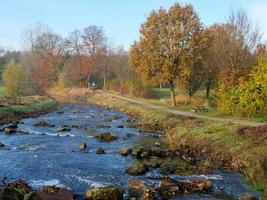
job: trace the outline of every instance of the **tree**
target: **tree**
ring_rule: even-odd
[[[26,85],[25,84],[25,75],[23,67],[20,65],[15,63],[15,61],[11,61],[5,68],[4,72],[3,73],[3,79],[4,83],[5,95],[10,96],[21,96],[25,94]]]
[[[211,47],[212,36],[212,32],[208,29],[203,29],[205,30],[200,29],[198,33],[193,36],[192,39],[189,44],[189,50],[184,56],[182,64],[182,72],[180,76],[178,78],[178,83],[181,89],[183,89],[186,94],[187,94],[188,98],[188,104],[189,102],[190,104],[191,98],[195,93],[201,86],[203,82],[206,78],[205,59],[207,56]]]
[[[174,86],[174,81],[181,73],[184,59],[189,51],[190,52],[191,48],[190,44],[192,40],[202,27],[199,18],[191,5],[187,5],[183,6],[176,2],[168,11],[162,8],[157,11],[152,11],[144,24],[142,24],[140,31],[140,39],[132,45],[130,52],[130,64],[139,74],[144,81],[156,84],[160,82],[168,82],[170,86],[171,99],[174,106],[176,105]]]
[[[46,89],[53,85],[56,80],[57,82],[59,72],[63,66],[62,59],[64,48],[64,40],[59,35],[55,33],[47,26],[39,23],[31,27],[25,31],[23,37],[27,50],[31,52],[31,69],[32,79],[35,84],[37,89],[38,89],[38,93],[45,94]]]

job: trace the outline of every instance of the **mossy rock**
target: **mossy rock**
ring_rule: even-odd
[[[137,162],[135,162],[133,163],[129,166],[125,172],[127,174],[135,176],[140,175],[144,175],[147,171],[148,173],[149,169],[147,165],[143,163]]]
[[[113,187],[109,186],[111,187],[107,187],[95,188],[87,189],[85,193],[85,199],[88,200],[123,200],[123,195],[124,191],[123,188],[117,187]]]
[[[5,187],[0,190],[0,199],[7,200],[30,200],[32,196],[34,193],[34,191],[30,188],[26,182],[20,180],[14,183],[7,184]]]
[[[118,139],[118,137],[117,136],[112,134],[108,132],[104,133],[102,133],[96,136],[97,139],[101,142],[108,142],[113,141]]]

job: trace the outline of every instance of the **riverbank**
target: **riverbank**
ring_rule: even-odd
[[[138,105],[121,100],[102,94],[96,94],[88,99],[88,102],[108,107],[115,108],[124,113],[137,117],[144,123],[157,124],[161,124],[166,132],[166,143],[172,148],[180,148],[189,149],[188,151],[195,156],[201,157],[201,163],[204,170],[223,169],[233,169],[238,171],[245,175],[258,190],[266,192],[267,178],[266,166],[267,158],[267,150],[266,146],[267,142],[266,133],[266,127],[252,128],[246,127],[242,127],[229,123],[207,121],[197,120],[192,118],[180,117],[175,117],[171,114],[167,114],[158,110],[148,109],[143,106]]]
[[[245,127],[227,122],[219,122],[196,119],[189,117],[175,116],[172,114],[163,112],[160,110],[148,108],[145,106],[112,97],[112,96],[95,92],[90,92],[88,95],[82,96],[83,102],[95,104],[107,107],[114,108],[131,116],[139,119],[141,124],[149,124],[161,127],[162,131],[166,133],[165,143],[172,149],[178,149],[191,159],[197,158],[198,162],[198,165],[202,166],[202,172],[207,172],[218,169],[231,169],[239,171],[247,177],[256,189],[266,193],[267,177],[267,171],[266,167],[267,159],[267,139],[266,126],[256,127]],[[69,95],[65,90],[64,94],[64,98],[68,100],[72,98],[72,95]],[[82,98],[78,95],[74,98],[76,99]]]
[[[30,96],[26,97],[0,97],[0,124],[2,124],[14,122],[18,121],[23,118],[39,116],[39,115],[50,112],[56,109],[58,104],[52,98],[40,96]]]

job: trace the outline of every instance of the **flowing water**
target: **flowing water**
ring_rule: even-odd
[[[125,147],[129,148],[135,146],[144,137],[152,137],[139,132],[139,130],[125,126],[128,116],[119,112],[92,105],[72,105],[68,104],[63,106],[58,112],[54,112],[35,118],[23,119],[18,128],[30,134],[14,134],[12,135],[0,134],[0,142],[4,143],[6,146],[0,150],[0,178],[7,177],[7,180],[14,180],[18,178],[22,179],[28,182],[33,188],[37,189],[47,185],[55,185],[70,188],[80,195],[89,187],[96,187],[112,185],[117,185],[126,188],[128,180],[134,177],[124,174],[126,168],[132,160],[131,156],[123,157],[118,153],[121,148]],[[179,199],[224,199],[228,196],[235,198],[241,194],[246,192],[258,196],[258,192],[251,188],[246,179],[238,173],[233,171],[215,171],[213,174],[207,175],[205,177],[211,180],[213,185],[213,191],[209,194],[194,194],[179,196]],[[97,134],[106,131],[111,132],[119,137],[119,140],[108,143],[100,142],[94,137]],[[58,127],[63,124],[80,126],[70,130],[72,131],[61,133],[57,132]],[[35,127],[31,124],[38,121],[47,121],[55,127]],[[86,142],[88,147],[84,153],[79,150],[79,146],[81,142]],[[100,147],[104,148],[107,154],[97,155],[94,150]],[[109,125],[112,127],[107,129],[99,129],[95,127],[98,125]],[[152,184],[150,180],[144,176],[139,177],[144,180],[147,184]],[[124,128],[117,128],[118,125],[124,125]],[[174,177],[173,178],[183,179],[187,177]],[[152,171],[151,173],[155,175],[158,173]],[[204,176],[204,175],[194,175],[197,176]]]

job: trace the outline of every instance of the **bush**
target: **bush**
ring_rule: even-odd
[[[240,80],[240,84],[232,88],[228,88],[222,84],[219,84],[218,94],[219,102],[219,110],[223,113],[228,113],[232,114],[236,116],[249,117],[258,115],[267,114],[267,59],[261,59],[255,67],[255,68],[252,72],[247,79]]]
[[[26,83],[26,76],[25,71],[21,65],[17,64],[13,61],[11,61],[5,68],[3,73],[4,89],[5,95],[10,96],[21,96],[25,95],[27,90]]]
[[[128,94],[135,97],[148,98],[155,98],[157,95],[153,88],[147,85],[143,85],[145,84],[139,79],[133,79],[135,80],[130,80],[126,81],[125,86],[128,91]]]

